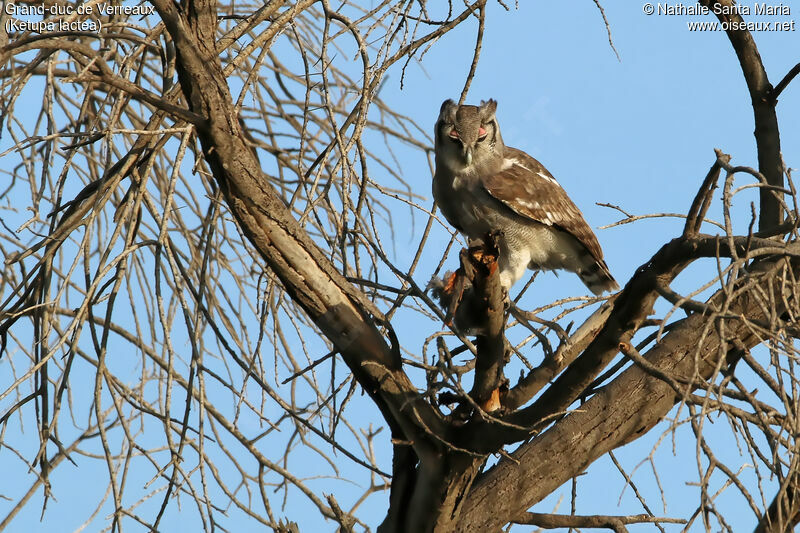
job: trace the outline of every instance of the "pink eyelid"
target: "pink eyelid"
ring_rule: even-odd
[[[456,139],[460,137],[458,133],[458,132],[454,129],[449,132],[449,136]],[[480,127],[478,133],[479,133],[479,137],[484,137],[487,133],[485,129],[486,128]]]

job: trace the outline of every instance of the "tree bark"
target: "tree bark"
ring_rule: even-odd
[[[632,366],[581,406],[581,410],[569,414],[544,433],[518,449],[512,456],[515,461],[503,460],[478,478],[468,498],[456,529],[460,532],[494,532],[554,491],[565,482],[581,473],[589,465],[603,455],[643,435],[661,421],[680,399],[671,385],[637,366]],[[701,343],[709,317],[699,313],[692,314],[670,332],[648,352],[646,359],[662,372],[672,376],[709,379],[719,364],[726,365],[719,357],[729,341],[739,339],[745,347],[753,347],[761,341],[746,320],[764,320],[763,308],[746,294],[731,305],[730,314],[740,314],[745,320],[726,320],[726,338],[722,339],[712,331]],[[787,260],[778,258],[762,276],[762,285],[770,284],[779,270],[788,264]],[[800,252],[800,244],[789,245],[791,254]],[[800,271],[796,263],[790,266],[796,276]],[[780,291],[779,281],[767,290]],[[719,293],[713,298],[718,300],[723,296]]]
[[[754,115],[755,128],[754,133],[757,146],[759,170],[770,187],[762,187],[759,192],[760,198],[759,231],[764,232],[780,224],[783,217],[779,194],[775,189],[784,187],[784,173],[781,153],[779,129],[775,106],[776,102],[771,96],[772,88],[752,34],[744,26],[742,17],[735,12],[732,0],[703,0],[702,4],[713,10],[716,5],[729,9],[717,9],[719,22],[738,24],[738,29],[728,29],[726,33],[736,53],[749,92]]]
[[[441,418],[421,397],[402,369],[398,346],[390,347],[375,325],[375,319],[383,316],[360,291],[352,286],[321,252],[291,214],[283,201],[266,180],[252,151],[245,141],[215,46],[216,3],[212,1],[187,2],[185,15],[174,3],[164,0],[155,0],[154,4],[174,41],[178,59],[176,67],[182,89],[192,111],[204,119],[195,127],[206,159],[241,229],[266,261],[293,300],[299,304],[341,354],[359,382],[376,403],[390,427],[394,438],[410,439],[417,456],[435,452],[425,436],[425,431],[442,433]],[[307,1],[297,5],[298,9],[314,2]]]

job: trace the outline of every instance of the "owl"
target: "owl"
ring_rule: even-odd
[[[432,186],[434,199],[448,222],[471,240],[481,239],[491,232],[500,232],[498,265],[501,284],[507,290],[524,275],[526,269],[543,270],[566,270],[576,273],[591,292],[597,295],[620,288],[604,262],[600,244],[579,210],[559,184],[541,163],[522,151],[504,145],[495,115],[497,104],[495,100],[483,101],[479,106],[459,105],[448,99],[442,105],[435,129],[435,172]]]

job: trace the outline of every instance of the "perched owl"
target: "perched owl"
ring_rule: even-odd
[[[522,151],[504,145],[495,116],[497,101],[481,102],[481,106],[459,105],[448,99],[442,105],[435,129],[435,154],[436,168],[432,187],[435,200],[448,222],[470,239],[481,239],[491,232],[501,230],[499,266],[501,284],[507,290],[524,275],[526,269],[547,270],[563,269],[576,273],[587,287],[596,295],[619,288],[603,259],[603,253],[596,237],[579,210],[543,165]]]

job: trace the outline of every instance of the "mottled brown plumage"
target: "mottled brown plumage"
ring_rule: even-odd
[[[472,239],[480,239],[490,232],[502,231],[499,262],[501,281],[507,289],[523,276],[526,268],[550,270],[563,269],[576,273],[594,294],[619,288],[603,259],[602,250],[596,237],[579,210],[551,174],[535,159],[521,151],[504,145],[495,116],[496,103],[493,99],[478,106],[459,106],[449,100],[443,103],[436,127],[436,170],[433,181],[433,195],[443,214],[454,227]]]

